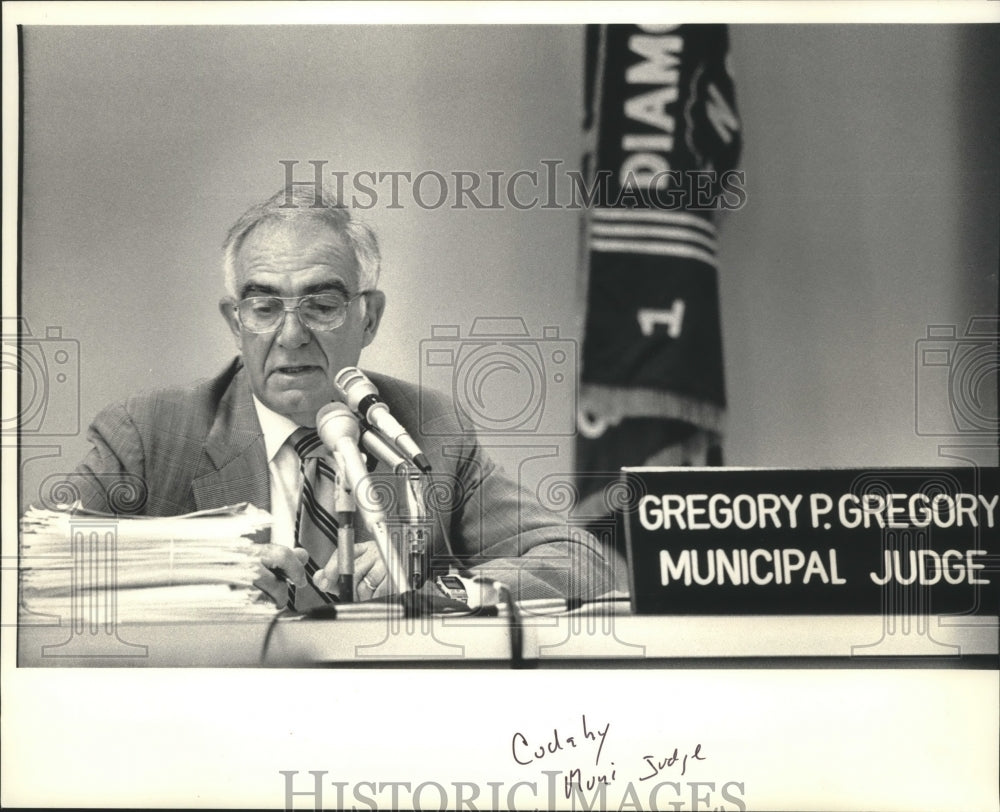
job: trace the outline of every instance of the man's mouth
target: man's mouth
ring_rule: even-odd
[[[274,368],[273,372],[285,375],[301,375],[321,371],[319,367],[315,365],[288,365]]]

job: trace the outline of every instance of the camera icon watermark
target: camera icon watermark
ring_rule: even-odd
[[[62,327],[50,326],[46,328],[44,337],[33,335],[25,318],[20,317],[4,317],[2,324],[2,360],[4,387],[16,387],[20,395],[16,414],[4,415],[0,429],[3,434],[16,434],[38,436],[76,436],[80,430],[80,354],[78,341],[62,337]]]
[[[576,433],[577,345],[574,340],[559,337],[559,327],[544,326],[541,337],[532,338],[523,319],[519,317],[481,317],[475,319],[466,338],[458,325],[433,326],[431,338],[420,341],[420,431],[427,436],[455,435],[453,417],[458,419],[460,432],[474,431],[488,435],[513,435],[570,436]],[[451,393],[455,414],[443,415],[434,390]]]
[[[1000,428],[997,405],[997,389],[999,362],[1000,318],[993,316],[974,316],[969,319],[964,334],[959,335],[956,325],[928,325],[926,337],[916,341],[915,366],[915,430],[919,436],[982,437],[995,442]]]

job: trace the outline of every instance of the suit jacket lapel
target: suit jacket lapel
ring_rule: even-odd
[[[204,442],[204,454],[199,476],[194,479],[193,488],[196,505],[199,510],[220,507],[242,502],[249,502],[265,510],[270,510],[270,490],[268,466],[263,435],[255,411],[245,371],[241,368],[235,375],[219,403],[214,422]]]

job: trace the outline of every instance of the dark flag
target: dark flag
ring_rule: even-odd
[[[587,211],[583,264],[587,292],[576,451],[581,505],[589,516],[601,515],[598,490],[606,484],[596,472],[614,472],[624,465],[720,464],[725,401],[717,273],[716,212],[740,207],[745,201],[742,173],[735,171],[742,141],[733,85],[727,66],[728,32],[725,25],[636,26],[603,25],[587,27],[585,128],[589,141],[584,170]]]

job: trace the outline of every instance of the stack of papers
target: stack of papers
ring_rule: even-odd
[[[86,511],[76,504],[68,511],[29,509],[21,520],[21,606],[27,612],[85,622],[110,620],[131,621],[228,618],[246,613],[274,614],[274,607],[253,584],[260,573],[252,535],[272,524],[270,514],[246,503],[239,505],[173,517],[125,517]]]

